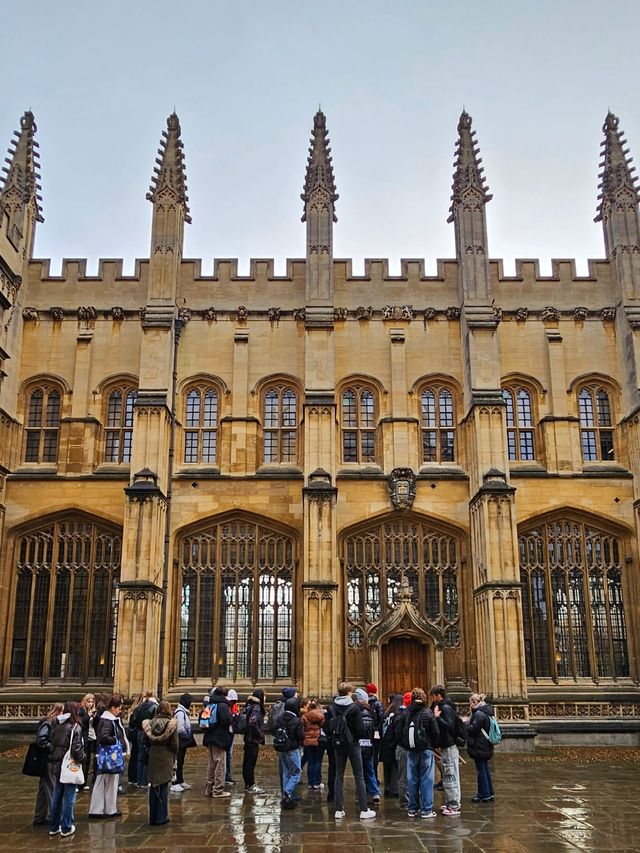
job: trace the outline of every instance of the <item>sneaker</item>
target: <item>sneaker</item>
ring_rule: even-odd
[[[67,837],[72,835],[75,833],[76,829],[75,825],[72,825],[69,830],[65,831],[61,831],[61,837]]]
[[[181,786],[183,791],[192,789],[192,785],[189,784],[185,782],[180,783]]]
[[[446,805],[441,808],[442,815],[447,816],[460,816],[460,808],[458,807],[446,806]]]
[[[421,818],[424,819],[429,819],[434,818],[437,816],[436,812],[432,810],[433,811],[426,812],[422,812],[421,814]]]
[[[374,804],[379,804],[381,800],[380,796],[376,795],[372,797],[372,800]]]
[[[49,831],[49,836],[54,836],[61,833],[61,829],[59,826],[57,829]]]
[[[282,809],[289,810],[294,809],[296,805],[296,801],[292,797],[284,795],[281,800],[281,805]]]
[[[231,797],[231,793],[227,791],[222,791],[224,792],[216,793],[212,793],[212,798],[229,798]]]
[[[265,789],[262,788],[255,784],[245,788],[245,794],[258,794],[265,793]]]
[[[313,786],[314,789],[319,790],[323,790],[324,788],[324,784],[322,783]]]
[[[376,817],[376,812],[370,809],[366,809],[368,810],[361,811],[360,814],[360,818],[361,820],[368,819],[372,819]]]
[[[335,820],[336,819],[343,819],[345,816],[345,811],[343,810],[337,810],[334,815]]]
[[[417,816],[417,812],[413,811],[408,811],[407,814],[409,818],[416,818]]]
[[[182,785],[183,784],[177,783],[170,785],[170,792],[175,793],[182,793],[184,789]]]
[[[236,781],[232,779],[229,779],[225,780],[225,785],[228,786],[232,786],[236,785]]]

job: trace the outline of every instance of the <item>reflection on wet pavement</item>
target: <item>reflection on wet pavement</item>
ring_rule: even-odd
[[[294,811],[281,812],[277,787],[277,766],[269,750],[258,763],[257,782],[268,790],[265,795],[244,796],[240,784],[229,799],[217,801],[202,796],[206,752],[198,748],[188,756],[185,776],[194,789],[170,797],[170,825],[163,827],[148,826],[146,791],[135,789],[118,800],[124,817],[116,820],[87,821],[88,795],[82,792],[75,805],[77,833],[69,839],[48,838],[47,828],[31,827],[36,781],[20,775],[21,759],[15,754],[1,755],[2,769],[0,776],[0,850],[39,850],[43,845],[97,851],[155,851],[159,853],[193,853],[205,850],[212,853],[367,853],[393,853],[490,851],[494,853],[551,853],[581,850],[640,851],[640,797],[637,793],[638,764],[619,762],[582,764],[575,760],[524,764],[512,756],[496,754],[493,765],[496,802],[474,805],[468,801],[475,792],[473,766],[462,766],[463,806],[461,817],[438,817],[433,821],[409,820],[392,798],[375,807],[378,815],[375,821],[361,822],[357,816],[352,778],[347,777],[346,818],[336,823],[323,791],[311,791],[300,785],[301,801]],[[241,749],[236,750],[236,778],[240,779]],[[436,792],[436,808],[442,801],[442,794]]]

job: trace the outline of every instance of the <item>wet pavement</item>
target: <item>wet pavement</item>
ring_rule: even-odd
[[[549,752],[536,756],[496,755],[492,764],[496,802],[474,805],[468,801],[475,792],[475,774],[472,762],[462,768],[463,804],[461,817],[409,820],[394,799],[383,800],[375,820],[359,821],[352,779],[347,771],[345,819],[336,821],[323,791],[310,791],[302,784],[299,789],[302,799],[295,811],[280,811],[276,765],[272,749],[259,760],[256,781],[268,790],[264,795],[245,796],[239,783],[229,799],[216,801],[203,797],[206,751],[197,748],[188,755],[185,777],[194,789],[170,796],[170,824],[161,828],[147,825],[147,792],[137,788],[118,799],[123,818],[92,822],[86,818],[89,794],[79,794],[75,809],[77,833],[69,838],[49,838],[47,828],[31,827],[36,781],[20,775],[22,749],[0,755],[0,850],[35,850],[58,847],[102,851],[153,851],[170,853],[231,853],[360,853],[432,851],[499,851],[505,853],[553,853],[581,850],[640,851],[640,760],[629,761],[629,750],[607,750],[607,760],[594,761],[590,749]],[[237,748],[234,777],[241,780],[238,763],[243,753]],[[436,792],[436,808],[442,801],[442,794]],[[637,760],[640,750],[632,751]]]

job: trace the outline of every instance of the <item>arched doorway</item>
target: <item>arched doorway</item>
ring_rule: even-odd
[[[381,695],[388,696],[392,693],[403,693],[417,686],[421,686],[428,691],[435,674],[432,670],[431,657],[429,646],[412,636],[393,636],[381,647],[381,682],[380,687]]]

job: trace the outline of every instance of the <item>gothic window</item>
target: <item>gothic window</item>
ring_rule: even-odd
[[[527,676],[534,678],[579,678],[626,677],[629,672],[622,578],[623,548],[619,538],[588,523],[566,519],[562,519],[534,526],[519,536],[520,573],[523,591],[523,615]]]
[[[25,458],[25,462],[48,463],[56,463],[58,455],[59,433],[61,410],[61,391],[56,387],[45,385],[41,385],[30,390],[27,400]]]
[[[503,389],[502,393],[506,408],[506,419],[508,458],[511,461],[530,461],[536,458],[534,434],[534,411],[532,399],[532,392],[527,388],[520,386],[509,386]]]
[[[180,547],[182,585],[180,610],[179,677],[194,679],[223,679],[233,682],[239,679],[271,681],[292,676],[294,541],[291,537],[258,524],[241,520],[232,520],[220,523],[183,538]]]
[[[578,396],[582,454],[583,461],[609,461],[614,459],[614,434],[612,409],[609,390],[597,385],[591,385],[580,389]]]
[[[282,385],[268,388],[264,394],[263,401],[263,462],[268,463],[286,463],[295,464],[298,458],[297,445],[298,431],[298,417],[297,412],[298,396],[296,390],[290,386]]]
[[[358,463],[375,462],[375,400],[373,392],[368,388],[357,385],[353,385],[344,389],[341,395],[342,456],[344,462],[354,462]]]
[[[217,389],[211,386],[204,385],[190,388],[186,395],[185,404],[184,463],[215,463],[217,459],[217,446],[219,413],[218,409],[219,397]]]
[[[421,392],[421,422],[422,444],[422,458],[425,463],[453,462],[455,458],[455,414],[454,399],[452,393],[447,387],[425,387]]]
[[[347,641],[350,647],[358,649],[374,624],[386,618],[399,603],[402,580],[406,578],[412,591],[412,600],[421,615],[442,635],[445,647],[456,648],[460,643],[459,568],[459,544],[454,537],[436,531],[419,522],[392,520],[370,526],[348,537],[344,545],[346,577],[346,609],[348,621]]]
[[[10,677],[24,680],[61,681],[76,683],[109,681],[113,676],[117,612],[116,586],[120,569],[121,535],[108,528],[79,518],[69,518],[23,535],[17,542],[18,558],[10,669]]]
[[[137,391],[129,385],[112,389],[108,394],[107,402],[105,434],[104,461],[111,463],[130,463],[131,457],[133,426],[133,410]]]

